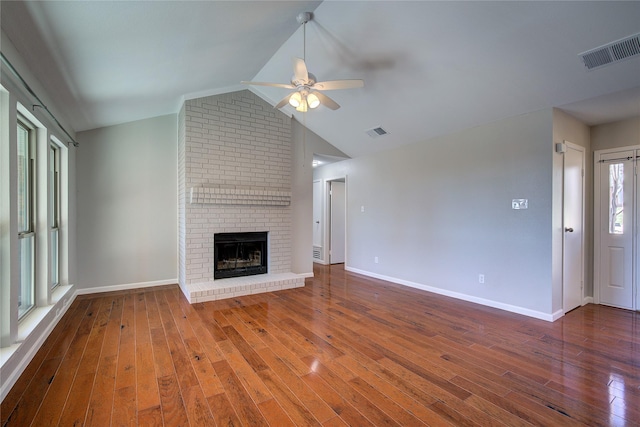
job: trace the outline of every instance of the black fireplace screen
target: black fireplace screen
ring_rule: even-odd
[[[254,275],[267,273],[267,232],[248,232],[246,233],[220,233],[214,235],[214,279],[218,279],[234,277]]]

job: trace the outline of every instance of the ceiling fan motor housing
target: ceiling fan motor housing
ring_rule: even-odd
[[[308,77],[306,81],[296,79],[295,75],[292,76],[291,81],[292,84],[297,87],[300,86],[307,86],[309,87],[314,85],[317,81],[316,77],[312,73],[308,73]]]
[[[310,12],[301,12],[303,13],[299,13],[296,18],[297,22],[301,25],[305,24],[311,20],[312,18],[312,13]]]

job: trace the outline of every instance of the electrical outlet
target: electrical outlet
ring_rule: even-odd
[[[365,207],[363,204],[361,207],[361,212],[364,213],[365,211]]]
[[[374,257],[374,261],[377,265],[379,263],[379,259],[376,255],[376,257]]]
[[[483,274],[479,274],[478,276],[478,280],[480,284],[484,284],[485,282],[485,275]]]

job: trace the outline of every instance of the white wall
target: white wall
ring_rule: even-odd
[[[174,114],[78,133],[79,148],[77,152],[77,209],[78,215],[77,232],[78,288],[84,289],[108,286],[122,286],[136,284],[177,283],[177,116]]]
[[[338,176],[347,176],[347,268],[356,271],[424,288],[431,287],[444,293],[548,319],[552,314],[552,155],[552,110],[549,109],[503,120],[439,138],[366,157],[348,160],[318,168],[314,177],[325,180]],[[512,198],[529,198],[529,210],[511,210]],[[485,274],[485,284],[478,284],[479,273]]]

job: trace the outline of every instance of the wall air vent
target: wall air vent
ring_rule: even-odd
[[[590,70],[606,65],[640,55],[640,33],[579,54],[586,68]]]
[[[366,132],[370,137],[375,138],[388,134],[388,132],[381,127],[377,127],[372,129],[366,131]]]

